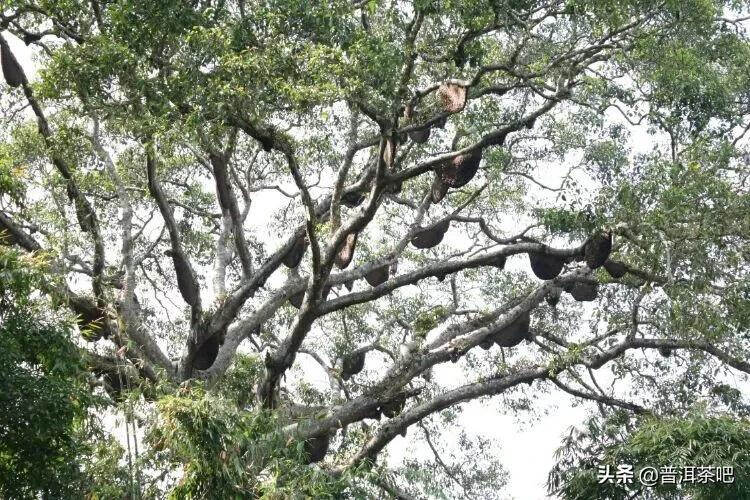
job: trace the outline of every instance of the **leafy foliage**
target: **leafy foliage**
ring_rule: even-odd
[[[71,326],[52,314],[48,303],[39,303],[32,295],[44,278],[45,259],[20,255],[12,250],[0,246],[0,361],[4,369],[0,372],[0,404],[4,410],[0,414],[0,494],[8,498],[34,498],[44,496],[73,498],[88,492],[121,495],[123,490],[117,488],[118,462],[103,464],[93,448],[100,446],[89,418],[89,410],[96,401],[89,388],[86,368],[79,350],[71,340]],[[97,475],[94,469],[102,469]]]
[[[621,415],[603,422],[593,419],[589,421],[585,431],[572,430],[559,452],[560,460],[550,475],[549,486],[551,491],[558,492],[566,499],[606,498],[624,499],[636,494],[646,494],[653,498],[737,499],[750,497],[749,469],[750,465],[750,422],[728,415],[708,415],[702,411],[695,411],[682,417],[648,417],[632,423]],[[671,465],[680,475],[683,467],[731,467],[733,479],[730,483],[714,481],[678,481],[674,484],[658,484],[653,487],[640,484],[637,477],[643,467],[660,468]],[[613,481],[599,481],[598,467],[609,466],[611,471],[616,471],[618,465],[632,465],[635,478],[633,484],[618,484]]]

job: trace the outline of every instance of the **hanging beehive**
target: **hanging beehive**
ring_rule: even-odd
[[[385,190],[387,192],[393,194],[397,194],[401,192],[403,188],[403,180],[398,180],[400,181],[393,182],[388,184]]]
[[[358,235],[358,233],[354,232],[346,235],[335,256],[335,264],[340,269],[344,269],[349,266],[353,258],[355,248]]]
[[[486,264],[501,270],[504,269],[507,259],[505,255],[498,255],[487,259]]]
[[[545,300],[550,307],[555,308],[559,302],[561,295],[562,289],[558,287],[552,287],[545,296]]]
[[[200,370],[206,370],[212,366],[218,354],[219,348],[223,341],[220,335],[217,334],[210,337],[197,349],[193,362],[193,368]]]
[[[43,38],[44,34],[40,33],[30,33],[26,32],[23,36],[22,40],[27,46],[33,43],[37,42]]]
[[[419,231],[412,237],[411,242],[414,247],[421,249],[431,248],[439,244],[443,239],[450,225],[450,219],[445,219],[445,220]]]
[[[439,203],[446,195],[449,188],[447,185],[442,182],[440,174],[436,172],[435,177],[431,191],[431,201],[434,203]]]
[[[591,269],[596,269],[604,264],[610,255],[612,247],[612,235],[611,230],[607,232],[598,232],[592,235],[586,242],[584,248],[584,257],[587,264]]]
[[[365,274],[365,279],[372,287],[376,287],[383,283],[387,282],[389,275],[389,265],[385,265],[376,268],[372,270]]]
[[[467,88],[455,83],[447,82],[440,85],[437,91],[437,96],[442,108],[445,112],[454,113],[462,111],[466,105],[467,93]]]
[[[399,395],[390,401],[381,405],[380,409],[383,415],[389,418],[393,418],[399,414],[403,409],[405,405],[406,399],[405,395]]]
[[[307,242],[306,235],[302,234],[294,243],[292,247],[284,257],[282,261],[285,266],[289,268],[295,268],[299,265],[307,247]]]
[[[553,279],[559,275],[564,265],[564,260],[561,258],[556,256],[538,252],[529,252],[528,255],[532,271],[539,279],[548,280]]]
[[[391,276],[395,276],[398,272],[398,260],[395,260],[391,263],[389,271]]]
[[[517,345],[522,341],[529,338],[530,317],[530,313],[527,311],[517,318],[511,323],[503,328],[493,335],[494,340],[497,345],[501,347],[513,347]]]
[[[557,321],[559,318],[557,307],[562,293],[562,288],[554,286],[550,289],[545,296],[545,300],[552,310],[552,316],[554,321]]]
[[[125,396],[123,392],[124,387],[121,381],[121,374],[109,372],[103,375],[102,379],[103,383],[103,387],[109,396],[115,401],[119,403],[123,402],[125,400]]]
[[[381,418],[381,413],[379,407],[376,407],[366,411],[363,416],[363,418],[367,418],[377,420],[379,421]]]
[[[439,170],[439,173],[442,183],[451,188],[458,188],[463,186],[473,179],[477,172],[482,158],[482,148],[477,148],[469,153],[458,155],[445,162]]]
[[[621,262],[610,259],[604,262],[604,267],[607,272],[612,278],[617,279],[621,278],[627,273],[627,269],[625,265]]]
[[[76,296],[70,299],[71,307],[76,311],[77,315],[76,323],[78,324],[82,337],[89,342],[95,342],[103,337],[107,339],[109,330],[106,326],[105,319],[103,312],[98,309],[94,301],[81,297]]]
[[[344,285],[349,292],[351,292],[353,288],[354,280],[346,280],[348,281],[344,282]]]
[[[293,295],[289,298],[289,303],[298,309],[301,307],[305,294],[305,290],[297,293]],[[322,297],[325,301],[325,299],[329,294],[331,289],[330,285],[326,285],[324,288]]]
[[[491,335],[481,341],[479,344],[480,347],[485,350],[489,350],[492,346],[494,343],[494,337]]]
[[[407,133],[409,139],[416,143],[421,144],[425,143],[428,141],[431,134],[431,126],[421,126],[421,128],[412,130]],[[403,117],[407,125],[418,125],[422,120],[416,112],[413,103],[408,103],[404,109]]]
[[[8,85],[14,88],[26,83],[25,75],[20,65],[11,51],[7,44],[3,42],[0,46],[0,64],[2,68],[3,75]]]
[[[341,203],[345,206],[349,208],[354,208],[360,205],[365,199],[365,193],[354,191],[343,194],[341,198]]]
[[[582,282],[579,281],[574,284],[570,292],[571,296],[577,301],[592,301],[596,299],[598,295],[598,283],[594,283]]]
[[[182,252],[176,252],[172,251],[171,255],[176,273],[178,289],[186,302],[193,307],[197,304],[200,299],[200,291],[190,266],[187,259]]]
[[[304,446],[305,458],[303,463],[307,464],[315,463],[323,460],[328,450],[330,442],[330,437],[326,434],[313,437],[305,441]]]
[[[408,132],[409,138],[414,142],[419,144],[423,144],[427,142],[431,134],[431,129],[428,127],[420,129],[414,130]]]
[[[398,145],[396,139],[387,136],[385,146],[383,149],[383,161],[387,167],[391,167],[393,161],[396,157],[396,150]]]
[[[302,301],[303,301],[305,292],[303,291],[293,295],[289,298],[289,302],[296,308],[298,309],[301,307]]]
[[[359,373],[363,370],[365,362],[365,352],[354,352],[343,357],[342,364],[342,371],[341,375],[343,380],[347,380],[353,376]]]
[[[410,121],[414,116],[415,112],[414,103],[410,102],[409,102],[404,106],[403,117],[406,121]]]

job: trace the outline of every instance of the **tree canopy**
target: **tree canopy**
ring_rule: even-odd
[[[51,313],[67,315],[75,326],[62,337],[74,341],[96,394],[108,396],[146,435],[130,464],[129,495],[191,497],[367,496],[493,497],[508,478],[492,442],[455,426],[465,402],[502,395],[500,409],[523,417],[541,394],[566,393],[597,408],[601,417],[652,418],[663,425],[692,414],[699,402],[706,419],[727,411],[744,423],[742,388],[750,369],[748,138],[750,127],[750,55],[745,2],[708,0],[650,2],[638,0],[397,0],[265,1],[3,0],[0,17],[3,129],[0,139],[0,244],[27,259],[45,258],[46,278],[33,285]],[[430,451],[430,458],[387,459],[389,446],[401,433]],[[38,324],[27,331],[53,341],[58,335]]]

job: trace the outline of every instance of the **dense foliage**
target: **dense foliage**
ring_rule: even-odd
[[[126,479],[117,465],[119,447],[104,436],[89,411],[97,407],[97,399],[90,390],[86,365],[78,347],[72,341],[72,326],[54,314],[51,304],[38,298],[35,292],[44,287],[46,262],[43,255],[21,255],[15,251],[0,246],[0,364],[3,368],[0,377],[0,493],[3,498],[73,498],[82,496],[85,492],[121,496]]]
[[[750,464],[750,425],[746,419],[736,419],[727,415],[708,416],[701,412],[694,412],[682,418],[663,418],[647,417],[636,423],[628,422],[627,415],[617,415],[602,424],[595,419],[590,420],[584,432],[571,432],[560,452],[563,458],[550,476],[551,491],[561,491],[563,498],[578,499],[602,498],[625,499],[638,495],[659,498],[735,499],[750,498],[750,487],[748,471]],[[666,467],[673,467],[676,481],[646,487],[638,481],[639,472],[645,467],[662,471]],[[633,465],[634,480],[627,484],[601,480],[599,466],[609,466],[612,472],[621,464]],[[720,480],[715,471],[710,471],[716,476],[700,479],[700,469],[706,467],[728,469],[725,479]],[[693,475],[682,481],[685,467],[691,470]]]
[[[4,83],[0,88],[0,228],[3,248],[25,263],[44,258],[46,277],[34,286],[43,311],[3,322],[8,370],[19,406],[33,394],[63,417],[38,439],[68,439],[87,407],[76,381],[82,364],[94,397],[106,397],[119,420],[109,426],[127,430],[126,446],[92,460],[66,460],[92,476],[116,470],[106,496],[201,497],[366,496],[493,497],[508,480],[498,446],[464,409],[477,402],[530,419],[544,395],[566,393],[610,417],[615,411],[666,419],[656,431],[690,438],[690,423],[670,424],[702,403],[706,411],[742,415],[750,349],[749,200],[750,56],[745,2],[710,0],[449,0],[265,1],[1,0],[0,45]],[[390,452],[401,434],[409,442],[407,455]],[[86,456],[93,457],[106,436],[91,440]],[[7,460],[35,458],[17,448]],[[40,372],[28,373],[26,361],[34,359]],[[67,459],[62,445],[52,461]]]

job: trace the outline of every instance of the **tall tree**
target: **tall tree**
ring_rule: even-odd
[[[310,467],[288,468],[288,461],[319,462],[326,473],[308,483],[338,496],[350,485],[403,498],[416,494],[473,495],[491,493],[505,478],[482,439],[461,441],[472,460],[450,459],[441,446],[464,402],[502,394],[511,409],[529,408],[540,392],[560,391],[597,404],[602,411],[680,414],[701,398],[720,408],[726,402],[712,389],[750,371],[748,248],[750,200],[747,187],[750,51],[740,2],[709,0],[651,2],[594,0],[218,1],[5,0],[0,18],[5,129],[0,156],[0,226],[9,245],[52,255],[55,275],[45,290],[65,299],[93,356],[92,372],[106,379],[125,372],[127,381],[109,389],[115,396],[141,386],[165,425],[151,434],[154,452],[169,448],[173,472],[159,478],[170,488],[223,488],[228,497],[300,485]],[[407,430],[435,454],[430,464],[409,460],[399,467],[380,458],[390,443]],[[30,61],[20,58],[13,37],[24,41],[38,58],[38,78],[30,78]],[[116,351],[127,359],[127,370],[111,362]],[[382,475],[365,472],[373,462],[383,465]],[[290,450],[269,450],[268,443],[286,443]]]

